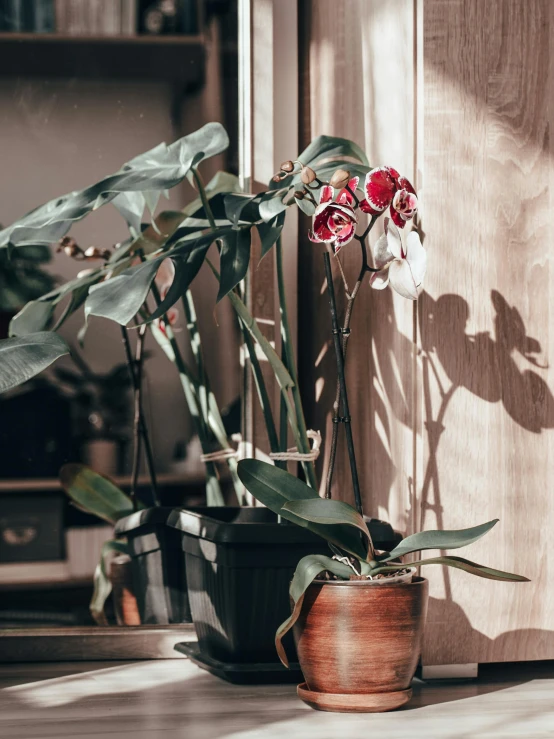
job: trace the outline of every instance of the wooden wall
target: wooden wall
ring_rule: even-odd
[[[424,243],[430,256],[426,290],[416,307],[389,292],[378,293],[365,286],[356,306],[347,368],[366,512],[388,519],[406,533],[423,528],[460,528],[498,517],[501,521],[486,539],[460,554],[498,568],[518,571],[533,579],[530,584],[504,584],[473,578],[462,572],[430,567],[431,599],[424,665],[554,658],[554,568],[547,555],[547,543],[554,524],[554,505],[550,488],[554,435],[554,349],[549,338],[554,322],[551,294],[551,153],[553,5],[547,0],[351,0],[300,0],[302,143],[320,133],[348,136],[364,146],[373,165],[391,164],[413,180],[421,196]],[[309,401],[312,425],[330,433],[329,413],[335,376],[330,350],[320,250],[306,242],[300,244],[300,343],[304,395]],[[343,499],[351,500],[345,448],[341,448],[336,490]],[[359,256],[354,248],[344,250],[347,273],[355,275]]]

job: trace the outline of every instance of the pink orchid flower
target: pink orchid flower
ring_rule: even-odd
[[[418,200],[414,188],[408,180],[391,167],[382,167],[371,170],[366,176],[364,187],[367,199],[360,203],[361,210],[372,215],[377,215],[390,206],[390,214],[394,224],[400,228],[404,227],[406,221],[413,218],[417,210]]]
[[[175,268],[172,260],[168,258],[162,261],[155,278],[155,282],[162,300],[166,297],[167,293],[173,282],[175,275]],[[179,315],[178,310],[171,306],[166,313],[170,326],[172,326],[177,322]],[[161,319],[156,319],[154,322],[161,331],[165,334],[165,322]]]
[[[319,204],[313,218],[313,229],[308,235],[311,241],[318,243],[324,242],[333,244],[335,255],[343,246],[351,241],[355,233],[357,218],[353,208],[354,199],[351,193],[345,188],[340,191],[335,201],[334,198],[334,187],[327,185],[321,188]],[[358,185],[359,178],[354,176],[349,182],[349,187],[354,193]]]
[[[394,290],[407,299],[417,300],[423,288],[422,283],[426,271],[427,257],[426,252],[421,243],[419,235],[416,231],[411,231],[406,237],[406,248],[403,247],[400,233],[394,224],[387,218],[385,222],[385,232],[377,241],[374,248],[374,256],[375,266],[380,270],[372,274],[370,281],[371,287],[380,290],[386,288],[389,283]]]

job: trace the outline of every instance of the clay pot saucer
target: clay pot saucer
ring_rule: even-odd
[[[407,703],[413,694],[411,689],[389,692],[361,694],[343,694],[323,693],[309,690],[307,685],[304,681],[296,687],[299,698],[312,708],[316,710],[347,713],[359,713],[384,712],[396,709]]]

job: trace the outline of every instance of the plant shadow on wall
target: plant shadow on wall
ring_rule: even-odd
[[[541,375],[549,366],[541,358],[542,347],[537,338],[528,335],[521,313],[494,288],[490,294],[493,313],[493,331],[481,331],[471,335],[466,329],[471,316],[468,302],[458,294],[445,294],[435,300],[425,291],[419,299],[418,311],[422,350],[422,367],[424,432],[427,436],[428,459],[424,472],[421,493],[421,525],[429,511],[434,515],[438,529],[444,526],[438,457],[440,443],[448,427],[448,410],[456,394],[465,390],[487,403],[501,403],[508,416],[525,431],[537,434],[554,427],[554,395]],[[449,571],[443,567],[445,599],[430,598],[430,605],[437,621],[462,623],[477,652],[486,653],[494,642],[500,652],[513,639],[538,643],[537,630],[525,629],[504,633],[493,640],[472,627],[463,610],[453,599]],[[438,407],[433,408],[433,384],[438,390],[440,401]],[[554,632],[543,632],[543,636],[553,638]]]

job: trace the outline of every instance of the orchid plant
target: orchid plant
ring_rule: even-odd
[[[324,499],[300,480],[287,472],[259,460],[252,459],[239,461],[238,474],[246,489],[262,503],[280,516],[319,535],[328,542],[331,556],[309,555],[300,560],[290,586],[290,595],[294,604],[292,614],[276,631],[276,647],[281,661],[288,667],[288,659],[281,640],[299,618],[305,593],[315,579],[372,580],[407,574],[415,567],[438,564],[460,569],[483,578],[515,582],[528,581],[525,577],[484,566],[463,558],[449,555],[403,562],[403,557],[427,549],[453,549],[469,545],[484,535],[497,523],[496,519],[475,527],[460,530],[428,531],[410,535],[391,551],[376,551],[364,518],[350,420],[344,364],[354,302],[367,273],[372,289],[383,290],[389,285],[404,298],[416,301],[421,292],[426,268],[426,254],[417,231],[413,228],[403,240],[401,233],[417,212],[417,195],[411,183],[391,167],[368,169],[361,189],[359,175],[342,168],[333,172],[327,182],[328,164],[323,174],[300,160],[284,162],[275,178],[278,182],[298,173],[304,188],[294,193],[295,200],[313,219],[309,240],[326,247],[323,253],[338,374],[329,467]],[[356,508],[345,502],[330,499],[339,425],[345,428],[354,497]],[[361,247],[361,267],[354,289],[350,294],[339,252],[354,239]],[[329,253],[337,260],[347,299],[345,318],[340,328]],[[390,218],[385,216],[383,233],[377,241],[370,258],[367,237],[379,218],[388,208]],[[369,223],[363,223],[364,213],[369,217]]]

